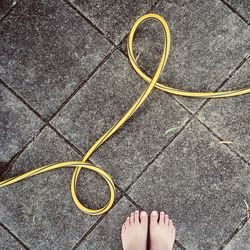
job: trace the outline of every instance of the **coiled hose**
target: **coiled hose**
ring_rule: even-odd
[[[142,16],[133,25],[129,35],[127,46],[128,54],[130,62],[135,71],[148,83],[149,83],[147,87],[144,91],[119,121],[115,124],[94,143],[87,152],[81,161],[72,161],[52,164],[43,166],[30,171],[19,176],[10,178],[0,182],[0,187],[7,186],[22,180],[42,173],[48,171],[59,168],[68,167],[74,168],[71,184],[71,192],[73,200],[78,208],[83,212],[90,215],[99,215],[105,213],[111,208],[115,198],[115,185],[110,175],[100,168],[92,164],[87,161],[94,151],[98,148],[107,140],[128,120],[147,98],[154,87],[166,92],[169,93],[182,96],[202,98],[217,98],[237,96],[250,93],[250,88],[220,92],[189,92],[169,87],[157,82],[164,68],[168,58],[170,50],[170,31],[166,21],[159,15],[151,13]],[[162,26],[164,34],[164,48],[158,67],[152,79],[144,73],[139,66],[133,52],[133,41],[134,35],[139,25],[150,18],[158,21]],[[77,180],[82,169],[85,169],[93,171],[101,175],[104,179],[109,187],[110,191],[109,199],[105,206],[99,209],[91,209],[84,206],[78,199],[76,192]]]

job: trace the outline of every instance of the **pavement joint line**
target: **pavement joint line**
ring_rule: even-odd
[[[117,46],[103,31],[87,17],[72,3],[68,0],[62,0],[70,7],[79,15],[88,23],[100,34],[110,43],[114,46],[116,47]]]
[[[110,43],[116,48],[119,50],[120,50],[120,46],[122,42],[126,39],[130,32],[130,31],[127,32],[121,40],[117,44],[111,39],[95,24],[78,9],[77,6],[76,6],[68,0],[62,0],[70,7],[86,21],[100,34]],[[161,0],[156,0],[151,6],[144,14],[151,12],[160,1]],[[125,52],[121,50],[122,54],[123,53]]]
[[[241,19],[248,25],[250,25],[250,21],[249,21],[243,16],[235,9],[226,1],[225,0],[221,0],[222,3],[226,5],[229,9]]]
[[[194,118],[192,115],[184,124],[181,128],[169,142],[163,146],[161,150],[150,160],[142,170],[136,177],[124,190],[124,191],[126,194],[129,190],[139,179],[148,169],[154,162],[165,150],[176,138]]]
[[[5,82],[1,79],[0,78],[0,83],[6,88],[20,101],[27,107],[45,123],[46,123],[46,119],[35,109],[32,106],[32,105],[27,102],[24,98],[13,89]]]
[[[138,209],[142,211],[144,210],[138,203],[125,192],[124,193],[124,197],[128,198],[126,199],[128,200]]]
[[[82,158],[85,154],[76,146],[72,143],[59,132],[53,125],[49,124],[48,125],[59,137],[63,139],[66,144],[67,144],[74,150],[78,153],[79,153]],[[115,185],[118,190],[122,193],[124,192],[123,190],[118,183],[114,180],[113,180]],[[88,160],[88,162],[94,165],[97,165],[91,160],[91,156]]]
[[[93,76],[111,56],[116,50],[116,49],[114,46],[111,50],[104,58],[90,73],[85,80],[82,81],[77,87],[67,98],[53,114],[47,119],[47,123],[48,123],[64,108],[66,104],[70,102],[70,101],[78,92]]]
[[[23,147],[7,162],[6,167],[7,167],[6,171],[8,171],[8,169],[11,163],[19,157],[22,153],[35,139],[42,131],[47,125],[51,127],[54,131],[61,135],[50,123],[51,121],[61,110],[77,93],[84,85],[95,73],[106,61],[114,52],[117,48],[113,48],[97,66],[93,69],[85,80],[81,83],[59,107],[56,112],[55,112],[47,119],[45,118],[35,109],[23,98],[14,90],[7,84],[1,79],[0,78],[0,83],[6,88],[20,101],[30,110],[40,118],[44,123],[44,124],[38,131]],[[80,150],[76,147],[75,146],[73,147],[79,154],[79,152],[82,154]],[[71,146],[72,146],[71,143],[67,143]],[[67,140],[64,138],[63,136],[64,140]]]
[[[144,209],[132,198],[126,193],[124,193],[124,197],[125,197],[134,205],[140,210],[143,211]],[[181,244],[181,243],[176,240],[175,239],[175,243],[180,249],[185,250],[185,249]]]
[[[247,218],[243,220],[232,234],[224,241],[219,249],[220,250],[224,249],[230,242],[231,240],[237,236],[237,235],[248,222],[248,219]]]
[[[250,167],[250,163],[245,159],[243,155],[242,155],[236,150],[232,147],[231,148],[230,144],[222,144],[224,145],[233,153],[239,158],[247,165]],[[223,141],[223,138],[222,138],[208,126],[202,121],[197,117],[194,117],[195,121],[196,120],[201,124],[209,131],[211,132],[214,137],[220,141]]]
[[[98,225],[106,216],[107,214],[111,213],[113,209],[117,204],[124,196],[123,194],[120,194],[114,202],[114,204],[110,210],[101,215],[95,223],[88,229],[86,233],[83,234],[83,235],[71,250],[76,250],[81,244],[88,236]]]
[[[16,2],[13,6],[10,7],[10,8],[3,16],[0,20],[0,26],[1,24],[10,14],[16,6],[17,4],[18,6],[18,4],[21,0],[17,1]]]
[[[125,52],[121,47],[124,41],[128,38],[130,31],[128,31],[117,45],[117,49],[128,58],[128,56]],[[161,0],[157,0],[152,4],[150,9],[143,14],[145,14],[150,13],[156,6]]]
[[[45,128],[47,125],[48,124],[44,124],[32,137],[32,138],[28,140],[16,154],[12,157],[10,159],[7,163],[6,165],[6,169],[2,175],[1,174],[1,178],[2,180],[2,176],[3,178],[7,172],[8,173],[11,169],[13,162],[15,162],[29,146],[30,145],[31,145],[40,134]]]
[[[250,57],[250,54],[248,54],[248,55],[244,57],[241,61],[232,71],[222,82],[220,85],[215,88],[214,92],[216,92],[220,90],[235,74],[244,64]],[[207,103],[211,101],[214,98],[207,98],[204,103],[202,103],[200,107],[193,113],[194,116],[199,115],[199,114]],[[230,98],[229,96],[228,98]],[[232,96],[231,98],[233,98]]]
[[[156,6],[158,5],[161,0],[157,0],[152,4],[151,8],[148,13],[151,11],[153,11]]]
[[[84,156],[84,155],[79,148],[72,143],[57,130],[54,126],[49,123],[48,122],[48,127],[52,129],[61,139],[63,139],[64,142],[68,145],[82,157]]]
[[[31,250],[25,245],[27,244],[23,243],[21,239],[19,239],[19,237],[14,234],[6,225],[1,222],[0,221],[0,226],[2,226],[2,228],[10,234],[15,240],[27,250]]]
[[[79,153],[82,158],[85,154],[76,146],[67,139],[53,126],[54,125],[49,124],[48,125],[59,137],[63,139],[66,144],[67,144],[74,150],[78,153]],[[118,183],[114,181],[114,183],[117,189],[119,189],[123,194],[123,189],[120,187]],[[94,165],[96,165],[91,159],[90,157],[88,160],[88,162]]]

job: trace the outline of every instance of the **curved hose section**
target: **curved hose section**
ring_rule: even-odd
[[[170,30],[165,20],[159,15],[150,13],[143,16],[138,19],[133,26],[130,32],[127,48],[128,48],[128,55],[131,63],[136,72],[149,84],[148,86],[135,102],[117,123],[113,125],[110,129],[99,138],[87,152],[81,161],[73,161],[57,163],[43,166],[30,171],[19,176],[10,178],[0,182],[0,187],[3,187],[42,173],[59,168],[69,167],[74,168],[71,184],[71,192],[73,200],[78,208],[83,212],[90,215],[99,215],[105,213],[112,207],[115,197],[115,185],[110,175],[100,168],[87,162],[88,158],[126,122],[131,117],[147,98],[154,87],[155,87],[169,93],[184,96],[204,98],[216,98],[234,96],[250,93],[250,89],[235,90],[222,92],[210,92],[206,93],[200,92],[190,92],[172,88],[157,82],[164,68],[168,58],[170,50]],[[139,25],[147,19],[154,19],[160,22],[162,26],[164,34],[164,47],[160,62],[154,75],[152,79],[144,73],[138,65],[133,52],[133,41],[134,35]],[[83,205],[78,199],[76,191],[78,177],[82,169],[93,171],[101,175],[101,176],[106,182],[110,190],[110,195],[106,205],[98,209],[91,209]]]

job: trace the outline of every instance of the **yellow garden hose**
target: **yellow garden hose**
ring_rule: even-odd
[[[205,98],[217,98],[235,96],[250,93],[250,88],[220,92],[190,92],[172,88],[157,82],[164,68],[168,58],[170,50],[170,33],[169,28],[165,20],[159,15],[150,13],[143,16],[138,19],[133,26],[130,32],[127,45],[129,60],[135,70],[145,81],[149,83],[148,87],[144,91],[133,105],[129,109],[120,120],[98,139],[87,152],[81,161],[74,161],[58,163],[43,166],[30,171],[19,176],[8,179],[0,182],[0,187],[3,187],[12,184],[29,177],[37,175],[44,172],[59,168],[70,167],[74,168],[71,184],[71,192],[73,200],[78,208],[86,214],[95,215],[103,214],[111,208],[115,198],[115,185],[110,175],[100,168],[92,164],[87,162],[88,158],[92,155],[94,151],[104,143],[110,137],[128,120],[147,98],[154,87],[169,93],[182,96]],[[164,34],[164,47],[160,62],[152,79],[143,72],[138,65],[133,52],[133,41],[134,35],[139,25],[147,19],[155,19],[162,25]],[[108,201],[104,207],[95,210],[85,207],[78,199],[76,193],[76,189],[78,177],[82,169],[85,169],[93,171],[101,175],[108,184],[110,191],[110,196]]]

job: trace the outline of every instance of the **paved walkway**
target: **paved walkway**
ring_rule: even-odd
[[[171,86],[188,90],[210,91],[231,89],[250,86],[250,1],[216,0],[209,1],[139,0],[130,1],[36,0],[5,0],[0,3],[0,61],[1,171],[8,167],[1,179],[20,174],[44,164],[70,160],[79,160],[89,147],[122,116],[145,88],[145,82],[133,71],[126,54],[126,42],[129,29],[138,17],[149,12],[159,13],[168,21],[172,36],[171,55],[160,81]],[[177,237],[175,249],[207,249],[250,250],[250,224],[246,221],[245,202],[250,203],[250,95],[217,100],[194,99],[172,96],[155,89],[148,99],[132,118],[110,139],[91,156],[90,160],[107,171],[114,178],[117,188],[116,200],[113,208],[104,216],[92,217],[84,214],[75,207],[70,194],[71,169],[63,169],[43,174],[0,190],[0,249],[121,249],[120,230],[121,224],[128,214],[137,208],[149,211],[155,209],[164,210],[172,217],[177,228]],[[141,26],[135,40],[135,52],[138,56],[138,63],[151,75],[157,65],[162,48],[162,30],[156,22],[148,21]],[[104,204],[108,196],[108,190],[101,178],[92,173],[83,171],[78,185],[79,197],[84,204],[96,208]],[[226,144],[219,141],[231,141]]]

